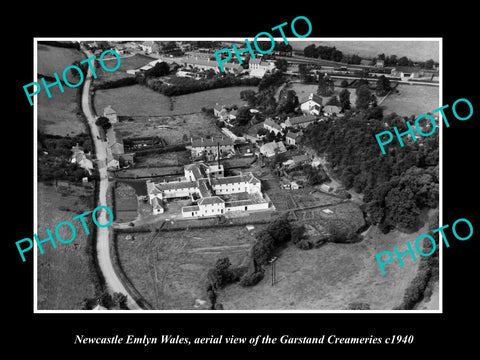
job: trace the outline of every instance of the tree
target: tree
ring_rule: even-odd
[[[316,48],[314,44],[312,44],[304,48],[304,56],[307,57],[317,58],[318,56],[318,52],[317,54]]]
[[[412,66],[413,64],[413,62],[405,56],[402,57],[397,60],[397,65],[400,66]]]
[[[326,105],[330,105],[337,106],[340,104],[339,99],[338,100],[337,96],[333,95],[326,103]]]
[[[369,86],[363,85],[358,88],[357,87],[357,92],[356,107],[359,109],[367,109],[369,106],[371,99],[371,92],[368,87]]]
[[[275,62],[275,67],[281,71],[286,72],[288,68],[288,62],[284,59],[277,59]]]
[[[435,63],[433,59],[430,59],[425,62],[425,69],[429,70],[433,69],[433,67]]]
[[[274,239],[267,230],[263,230],[257,235],[256,240],[252,248],[252,256],[254,260],[259,264],[266,264],[271,257],[271,255],[274,249]]]
[[[169,73],[170,69],[169,65],[165,62],[159,62],[161,63],[156,63],[154,67],[145,71],[145,76],[146,78],[153,77],[159,77],[170,74]]]
[[[276,109],[277,113],[283,113],[288,114],[294,112],[295,108],[299,105],[299,101],[295,91],[293,90],[288,90],[286,91],[282,91],[281,95],[280,93],[280,98]]]
[[[385,96],[391,89],[391,87],[390,80],[383,75],[381,75],[378,79],[376,85],[376,95],[379,96]]]
[[[240,92],[240,99],[247,101],[247,102],[249,106],[255,106],[255,101],[256,99],[255,95],[255,91],[251,90],[244,90]]]
[[[373,107],[368,109],[366,114],[366,118],[369,120],[371,119],[375,119],[379,120],[383,118],[383,109],[382,111],[381,107],[375,106]]]
[[[291,231],[291,238],[293,243],[295,244],[301,240],[302,240],[304,235],[305,229],[305,225],[303,224],[299,224],[301,225],[294,226]]]
[[[96,125],[102,127],[105,132],[112,126],[108,118],[102,116],[97,119],[95,123]]]
[[[247,124],[251,119],[252,115],[248,106],[244,106],[238,109],[235,121],[237,126],[243,126]]]
[[[330,96],[333,94],[334,90],[334,84],[332,80],[327,76],[323,76],[325,77],[320,77],[318,83],[317,94],[321,96]]]
[[[265,128],[264,127],[260,128],[257,132],[258,137],[259,136],[263,136],[268,134],[270,132]]]
[[[351,105],[350,100],[350,93],[347,89],[343,89],[339,94],[339,101],[340,105],[342,108],[342,110],[346,110],[350,109]]]
[[[266,229],[271,236],[274,240],[274,246],[278,246],[289,241],[291,238],[291,225],[286,215],[277,217],[273,222],[270,222]]]

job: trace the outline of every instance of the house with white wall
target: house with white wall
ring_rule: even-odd
[[[196,163],[185,166],[185,180],[168,182],[163,182],[155,183],[150,180],[147,181],[147,191],[154,215],[161,213],[165,210],[162,203],[168,199],[181,198],[189,198],[197,204],[182,207],[182,217],[190,217],[217,216],[232,211],[265,210],[269,208],[268,201],[264,199],[261,190],[261,182],[250,173],[226,177],[223,176],[223,166],[219,165],[207,165],[203,163]],[[222,197],[226,195],[245,193],[241,200],[237,199],[232,199],[224,200]]]

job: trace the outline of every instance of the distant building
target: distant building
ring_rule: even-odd
[[[275,122],[270,118],[267,118],[264,122],[263,127],[267,130],[274,133],[276,135],[278,135],[280,133],[282,133],[283,129],[280,125]]]
[[[286,143],[289,145],[297,145],[298,140],[303,133],[301,132],[294,133],[289,131],[286,135]]]
[[[423,76],[423,71],[421,68],[408,66],[396,66],[398,67],[394,67],[391,71],[391,75],[394,76],[399,77],[403,80],[406,80],[418,78]]]
[[[218,148],[222,154],[223,153],[234,152],[234,141],[227,137],[222,137],[220,138],[214,138],[206,139],[202,138],[198,139],[192,139],[191,144],[191,150],[192,156],[196,157],[200,156],[204,154],[211,155],[218,155]]]
[[[273,141],[274,142],[267,143],[261,146],[260,149],[260,153],[266,157],[270,157],[274,156],[279,153],[283,153],[287,151],[282,141],[277,142]]]
[[[152,204],[152,208],[153,212],[154,215],[163,213],[164,211],[164,209],[162,205],[161,204],[161,200],[158,199],[160,198],[155,197],[154,199],[153,197],[151,204]]]
[[[103,116],[109,119],[109,120],[111,124],[114,124],[118,122],[118,118],[117,113],[109,104],[108,106],[104,108]]]
[[[321,106],[323,101],[321,97],[315,94],[311,93],[310,94],[307,98],[301,100],[300,103],[300,107],[303,113],[306,114],[315,115],[319,115],[320,113]]]
[[[263,61],[260,59],[252,59],[252,57],[249,61],[249,71],[251,76],[256,77],[262,78],[268,70],[269,71],[273,71],[274,68],[275,70],[275,65],[273,62],[269,62]]]
[[[145,41],[141,43],[140,42],[139,47],[147,54],[160,51],[159,50],[159,45],[152,41]]]
[[[379,68],[383,68],[384,66],[384,60],[380,59],[377,59],[375,65],[375,67]]]
[[[119,169],[120,165],[124,165],[128,164],[133,165],[134,163],[134,153],[124,153],[124,147],[123,140],[120,132],[113,126],[107,130],[107,168],[112,169]]]
[[[306,163],[310,161],[310,158],[306,155],[294,155],[296,156],[292,156],[293,165],[301,165]]]
[[[214,109],[214,116],[215,116],[221,120],[229,124],[234,120],[236,119],[237,111],[236,109],[233,109],[225,105],[219,105],[217,102],[216,104],[213,109]]]
[[[83,148],[78,145],[78,142],[75,147],[74,145],[72,148],[72,152],[71,163],[74,163],[83,168],[91,175],[93,168],[93,163],[87,156],[84,152]]]
[[[122,137],[119,131],[117,130],[112,126],[107,131],[107,144],[113,155],[116,159],[119,159],[120,155],[124,154],[124,146]]]
[[[287,118],[286,122],[285,120],[285,124],[287,127],[300,128],[304,128],[313,123],[316,119],[317,118],[313,115],[307,115],[303,116],[299,116],[291,118]]]
[[[341,111],[341,108],[337,106],[331,105],[326,105],[323,109],[324,116],[325,115],[329,116],[334,115],[339,115]]]

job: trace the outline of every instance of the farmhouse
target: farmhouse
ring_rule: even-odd
[[[275,67],[275,66],[273,62],[269,62],[263,61],[259,59],[250,59],[249,62],[249,67],[250,75],[254,77],[257,77],[262,78],[265,74],[268,71],[272,71]]]
[[[231,108],[224,105],[219,105],[217,102],[216,104],[213,109],[214,109],[214,116],[218,117],[220,121],[221,120],[229,124],[230,124],[231,121],[236,119],[237,111],[236,109]]]
[[[310,93],[310,94],[307,98],[300,101],[300,105],[301,111],[305,114],[315,115],[319,115],[322,103],[322,98],[316,94]]]
[[[186,68],[205,70],[212,70],[216,72],[216,73],[221,72],[217,61],[213,61],[208,58],[201,58],[197,56],[187,57],[181,59],[180,62]],[[245,71],[241,65],[229,62],[226,62],[222,64],[226,72],[239,73]]]
[[[290,132],[291,131],[287,132],[285,140],[288,145],[297,145],[298,140],[303,133],[301,131],[296,133]]]
[[[134,164],[134,153],[129,153],[125,154],[124,149],[124,145],[122,137],[119,131],[113,126],[107,130],[107,167],[113,169],[118,169],[120,166],[120,161],[124,164]]]
[[[104,108],[103,116],[109,119],[110,123],[113,124],[117,123],[118,121],[117,112],[110,106],[112,105],[108,105],[108,106]]]
[[[286,127],[301,128],[299,127],[304,128],[313,123],[316,119],[317,118],[313,115],[307,115],[303,116],[299,116],[291,118],[287,118],[285,122]]]
[[[280,133],[282,133],[282,127],[271,119],[272,118],[267,118],[264,123],[263,126],[263,127],[269,131],[275,133],[273,134],[277,135]]]
[[[267,143],[261,146],[260,149],[260,153],[265,156],[267,157],[271,157],[279,153],[283,153],[287,151],[282,141],[277,142],[273,141],[274,142]]]
[[[143,43],[139,44],[140,48],[147,54],[153,53],[154,52],[158,52],[159,48],[159,47],[155,42],[151,41],[144,41]]]
[[[84,152],[83,148],[78,145],[78,143],[77,142],[76,146],[72,147],[72,154],[71,163],[75,163],[79,166],[85,169],[90,175],[93,168],[93,163],[87,156]]]
[[[328,116],[335,115],[339,115],[341,111],[341,108],[337,106],[331,105],[326,105],[323,109],[323,111],[324,115]]]
[[[162,213],[164,208],[160,205],[164,200],[175,198],[190,198],[192,202],[196,202],[196,204],[182,207],[182,217],[214,216],[226,213],[232,211],[243,211],[268,209],[268,201],[265,200],[261,191],[261,182],[251,173],[227,177],[223,176],[223,165],[207,165],[203,163],[196,163],[185,166],[184,170],[185,174],[185,180],[172,182],[154,183],[148,179],[147,184],[147,190],[153,213]],[[225,200],[221,197],[235,194],[242,194],[244,195],[241,199],[230,198]]]
[[[124,154],[124,146],[122,136],[113,126],[107,130],[107,141],[108,147],[111,151],[114,157],[117,159],[119,158],[121,154]]]
[[[218,155],[219,150],[221,155],[223,153],[234,152],[234,141],[229,138],[223,136],[220,138],[214,138],[206,139],[202,138],[198,139],[191,139],[191,153],[193,157],[197,157],[204,154],[211,155]]]
[[[417,67],[403,66],[396,66],[398,67],[394,67],[391,71],[391,75],[394,76],[399,77],[403,80],[418,78],[423,76],[423,71],[422,69]]]

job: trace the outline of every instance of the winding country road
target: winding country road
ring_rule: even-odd
[[[98,206],[107,206],[106,197],[108,186],[108,178],[106,160],[107,155],[105,142],[101,140],[98,127],[95,123],[95,118],[91,110],[90,103],[90,90],[92,74],[90,67],[89,69],[84,84],[82,96],[82,110],[86,117],[91,130],[92,138],[95,145],[97,161],[100,177]],[[141,308],[130,295],[116,274],[110,258],[109,243],[109,227],[102,228],[98,226],[96,239],[97,249],[97,254],[99,266],[104,277],[107,289],[111,293],[118,292],[127,295],[127,305],[129,309],[141,310]],[[106,216],[106,211],[101,211],[99,218],[99,223],[104,224],[108,223]],[[90,51],[83,49],[88,58],[94,56]]]

